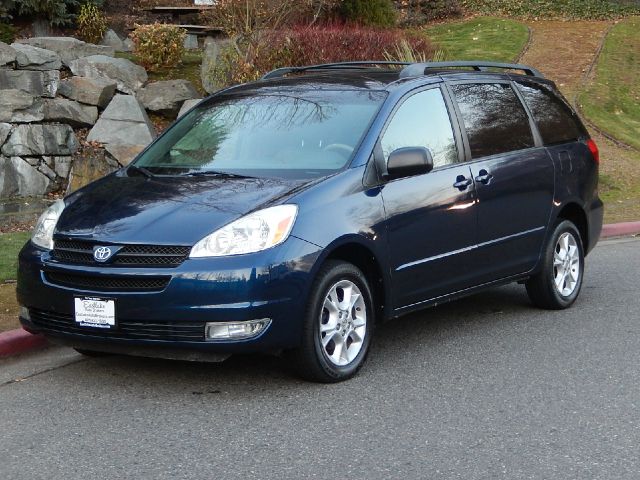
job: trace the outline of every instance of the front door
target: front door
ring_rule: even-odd
[[[399,106],[380,140],[385,162],[391,152],[401,147],[427,147],[434,158],[434,168],[430,173],[391,181],[384,185],[382,193],[387,218],[388,248],[393,288],[394,308],[401,311],[421,302],[470,286],[469,262],[476,235],[477,214],[474,184],[468,164],[461,163],[446,101],[440,88],[431,88],[409,96]]]

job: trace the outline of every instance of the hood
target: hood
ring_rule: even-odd
[[[60,218],[56,230],[55,236],[70,236],[111,243],[127,243],[181,245],[192,245],[213,231],[250,212],[288,196],[307,184],[309,180],[272,179],[262,178],[190,177],[160,177],[128,176],[122,171],[91,184],[66,198],[67,205]]]

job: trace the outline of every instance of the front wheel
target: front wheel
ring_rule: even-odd
[[[293,352],[293,360],[300,375],[308,380],[329,383],[338,382],[352,377],[362,367],[368,352],[375,322],[373,300],[367,280],[363,273],[353,265],[345,262],[329,261],[321,269],[313,286],[306,312],[301,346]]]
[[[573,304],[579,295],[583,281],[584,267],[584,255],[582,239],[578,230],[572,222],[565,220],[557,224],[543,253],[543,263],[541,271],[526,282],[526,290],[533,304],[541,308],[557,310],[567,308]]]

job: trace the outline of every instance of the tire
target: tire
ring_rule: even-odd
[[[328,261],[320,270],[313,285],[305,314],[301,345],[290,354],[299,375],[307,380],[324,383],[333,383],[343,381],[355,375],[365,362],[373,333],[375,321],[375,310],[370,288],[367,279],[359,269],[350,263],[338,261]],[[349,304],[351,308],[345,303],[347,292],[351,292]]]
[[[83,356],[92,357],[103,357],[112,355],[110,353],[97,351],[78,348],[74,348],[75,351],[83,355]]]
[[[582,287],[584,272],[584,254],[583,243],[579,231],[573,223],[567,220],[559,220],[548,242],[543,251],[542,266],[540,272],[533,276],[525,283],[528,295],[534,305],[541,308],[553,310],[559,310],[568,308],[574,303],[578,296]]]

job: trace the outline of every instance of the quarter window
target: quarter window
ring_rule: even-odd
[[[564,143],[576,140],[586,134],[580,122],[572,109],[553,93],[546,88],[537,85],[518,83],[518,86],[521,91],[526,103],[529,108],[538,128],[543,141],[546,145]]]
[[[470,146],[472,158],[478,158],[533,147],[535,144],[528,117],[524,108],[514,91],[509,84],[460,84],[451,86],[460,109]]]
[[[381,145],[386,160],[395,149],[406,147],[425,147],[429,149],[434,161],[434,168],[457,162],[457,151],[450,119],[447,108],[440,89],[436,88],[415,94],[407,99],[396,112],[381,140]]]

